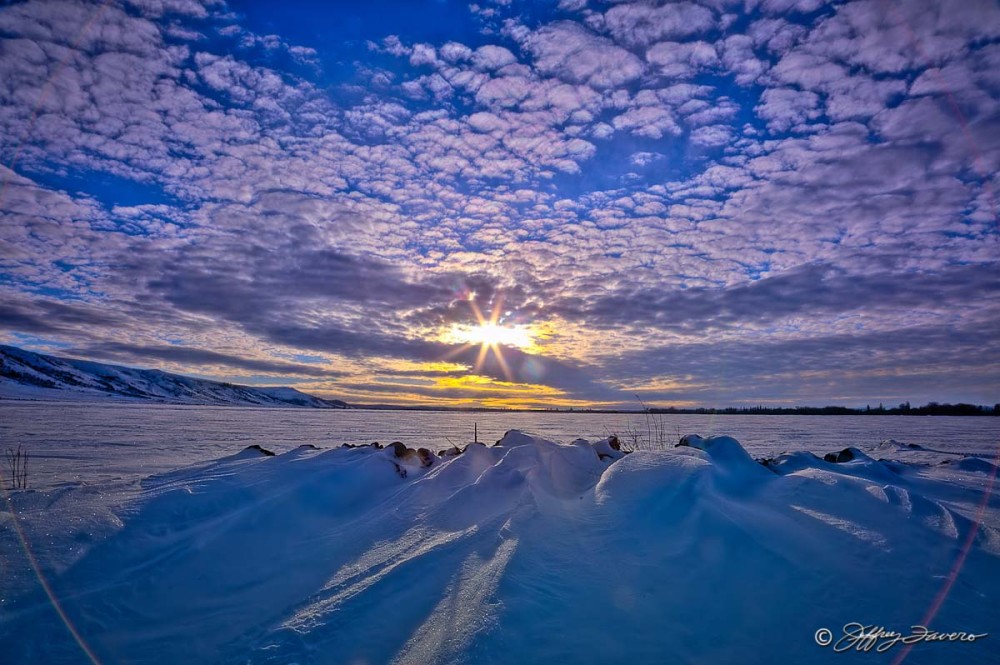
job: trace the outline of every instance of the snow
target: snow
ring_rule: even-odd
[[[327,401],[288,387],[252,387],[200,379],[154,370],[147,370],[40,354],[0,344],[0,399],[71,401],[105,401],[109,400],[148,401],[181,404],[210,404],[326,408],[344,408],[346,404],[336,400]]]
[[[890,662],[902,648],[879,654],[836,654],[814,642],[815,631],[856,621],[905,630],[922,621],[946,585],[949,593],[929,624],[933,629],[996,632],[1000,623],[1000,500],[987,493],[997,473],[993,461],[944,453],[929,461],[910,462],[906,455],[926,452],[887,444],[829,461],[801,450],[758,463],[735,438],[686,436],[677,448],[624,454],[611,438],[562,444],[525,432],[510,431],[494,446],[473,443],[437,454],[404,444],[320,449],[305,445],[270,457],[260,447],[146,478],[139,495],[96,511],[92,518],[73,512],[74,498],[97,490],[88,486],[11,493],[10,501],[69,622],[101,663],[431,663],[798,662]],[[78,663],[88,660],[36,582],[5,591],[0,612],[0,643],[9,662]],[[913,662],[995,662],[995,647],[988,639],[969,644],[919,644],[910,655]],[[8,570],[27,565],[11,558]]]

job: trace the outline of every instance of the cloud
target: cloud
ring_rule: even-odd
[[[660,42],[651,47],[646,53],[646,60],[658,68],[660,74],[669,78],[689,79],[702,70],[716,67],[720,62],[714,46],[708,42],[697,41],[688,43],[666,42]]]
[[[784,271],[779,274],[729,288],[701,287],[655,294],[626,291],[582,299],[584,310],[559,312],[567,318],[585,318],[591,325],[607,328],[651,326],[660,331],[703,334],[719,330],[775,325],[800,316],[809,319],[836,317],[862,310],[870,318],[869,325],[892,320],[902,312],[912,315],[916,309],[933,318],[936,309],[949,310],[927,302],[926,293],[934,293],[945,302],[968,298],[993,310],[1000,304],[1000,266],[969,266],[932,273],[913,274],[905,278],[893,273],[876,273],[860,276],[817,262]]]
[[[887,406],[906,400],[931,401],[943,393],[967,395],[967,399],[988,404],[999,387],[994,365],[981,365],[981,358],[997,350],[996,338],[984,339],[979,330],[946,326],[934,326],[813,336],[804,340],[749,340],[720,344],[707,341],[688,345],[670,345],[624,356],[608,368],[620,375],[652,378],[646,369],[650,364],[669,369],[657,375],[659,384],[675,384],[668,389],[653,387],[642,391],[646,400],[711,404],[741,404],[767,402],[789,405],[815,404],[824,397],[832,403],[861,405],[885,400]],[[743,381],[756,384],[755,401],[746,399]]]
[[[644,46],[660,40],[686,37],[708,31],[715,26],[715,17],[709,9],[690,2],[680,2],[667,4],[660,6],[639,2],[634,3],[623,3],[609,9],[604,15],[604,22],[608,30],[616,40],[631,46]]]
[[[725,67],[734,77],[735,82],[744,86],[754,83],[769,68],[769,62],[758,57],[754,49],[753,39],[749,35],[735,34],[724,39],[719,45],[722,61]]]
[[[632,102],[627,110],[614,118],[611,123],[615,129],[628,131],[634,135],[657,140],[665,135],[677,135],[681,133],[681,129],[676,120],[674,114],[668,105],[662,103],[656,96],[642,91]]]
[[[771,14],[786,14],[790,12],[805,13],[813,12],[828,4],[828,0],[758,0],[747,3],[752,7],[756,6],[764,12]]]
[[[102,342],[80,347],[76,347],[59,352],[66,355],[82,357],[86,359],[95,358],[120,362],[140,363],[152,361],[163,361],[188,365],[228,368],[282,376],[289,375],[321,378],[344,377],[344,372],[320,366],[243,357],[202,349],[166,345],[146,346],[117,342]]]
[[[985,0],[932,2],[928,1],[906,3],[887,11],[887,7],[876,0],[866,0],[840,7],[836,13],[821,22],[800,45],[804,50],[877,73],[894,74],[921,66],[936,65],[964,54],[970,42],[1000,35],[1000,9],[996,4]]]
[[[664,154],[652,152],[641,151],[632,154],[630,160],[632,164],[641,167],[645,166],[656,161],[664,158]]]
[[[569,22],[559,22],[539,29],[526,39],[525,46],[534,56],[534,65],[540,72],[574,83],[582,83],[600,90],[616,87],[638,78],[643,70],[643,63],[634,54],[595,34],[578,24]]]
[[[727,125],[713,125],[696,128],[691,134],[691,142],[694,144],[709,147],[717,147],[725,145],[732,139],[732,131]]]
[[[417,397],[373,373],[394,363],[439,361],[450,354],[471,368],[479,352],[440,342],[450,325],[470,322],[469,292],[484,305],[503,296],[513,321],[543,329],[536,355],[512,350],[508,369],[489,359],[481,372],[491,391],[556,391],[558,399],[612,401],[665,375],[700,399],[726,395],[712,354],[731,357],[729,383],[772,395],[797,395],[792,367],[808,361],[826,374],[806,385],[818,395],[844,395],[866,381],[900,390],[946,376],[945,365],[969,369],[956,353],[935,364],[917,351],[951,331],[992,330],[996,312],[996,172],[1000,170],[1000,23],[992,3],[787,3],[570,3],[517,15],[517,5],[443,10],[426,21],[480,27],[480,34],[451,31],[452,41],[434,39],[435,30],[408,29],[362,42],[294,44],[275,26],[262,31],[221,4],[176,2],[105,5],[63,0],[18,3],[0,14],[0,147],[14,164],[0,169],[0,323],[9,336],[19,332],[124,359],[312,376],[330,392],[347,383]],[[908,354],[886,352],[882,379],[861,366],[818,363],[822,348],[853,357],[852,334],[883,346],[895,331],[910,342]],[[428,373],[421,389],[428,399],[475,394],[475,380],[439,386]],[[310,374],[285,358],[320,352],[342,376]],[[781,353],[785,374],[765,372],[768,348]],[[705,367],[679,361],[673,346],[688,349]],[[341,34],[318,13],[314,29]],[[918,377],[911,363],[935,365]],[[740,352],[762,364],[738,363]]]
[[[820,98],[816,93],[792,88],[769,88],[763,92],[760,103],[755,110],[760,117],[768,121],[769,128],[776,131],[784,131],[817,118],[821,115],[820,104]]]
[[[478,48],[470,56],[473,66],[484,71],[493,71],[518,62],[517,58],[506,48],[499,46],[489,44]]]
[[[26,302],[15,294],[7,294],[6,302],[0,305],[0,322],[6,328],[19,331],[44,335],[79,334],[77,328],[87,329],[128,325],[128,319],[94,305],[78,303],[36,299]]]

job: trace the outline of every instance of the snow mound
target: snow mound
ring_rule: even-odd
[[[894,439],[886,439],[879,443],[875,450],[877,452],[885,452],[894,453],[904,451],[922,451],[927,449],[917,444],[899,442]]]
[[[931,624],[938,629],[991,632],[1000,619],[1000,540],[997,536],[997,499],[987,496],[985,516],[975,512],[983,497],[983,475],[978,465],[892,466],[848,447],[852,459],[828,461],[804,452],[757,463],[734,438],[687,436],[670,451],[623,453],[613,438],[562,444],[513,430],[492,446],[474,443],[437,454],[398,443],[321,449],[305,447],[271,457],[256,449],[147,480],[143,498],[124,515],[122,527],[49,581],[66,617],[99,662],[160,663],[478,663],[745,662],[840,662],[844,657],[814,643],[816,629],[858,621],[906,629],[922,620],[968,542],[960,575]],[[0,610],[0,641],[10,662],[77,663],[87,660],[44,594],[26,593]],[[982,643],[917,646],[918,662],[989,662],[995,652]],[[783,637],[761,642],[778,625]]]
[[[759,465],[746,451],[736,439],[726,436],[717,436],[705,438],[695,435],[687,435],[681,438],[676,447],[688,447],[703,451],[720,469],[730,472],[739,472],[751,476],[759,473],[761,469]]]
[[[947,459],[942,461],[941,464],[946,465],[952,465],[953,468],[957,468],[965,471],[981,473],[996,477],[998,469],[995,464],[976,457],[966,457],[959,459]]]

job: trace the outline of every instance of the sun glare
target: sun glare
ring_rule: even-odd
[[[446,355],[445,361],[471,348],[479,345],[479,352],[473,369],[476,373],[480,372],[489,356],[494,358],[508,381],[513,382],[515,378],[508,363],[504,357],[503,348],[514,348],[531,353],[535,348],[534,332],[531,326],[522,324],[512,325],[502,325],[503,298],[499,297],[494,300],[488,317],[484,316],[476,301],[474,293],[469,296],[468,301],[477,322],[473,324],[453,324],[444,336],[445,341],[459,346]]]
[[[455,342],[467,344],[479,344],[485,346],[510,346],[524,349],[532,346],[533,340],[530,331],[527,326],[515,326],[509,327],[487,322],[480,325],[455,325],[451,332],[451,337]]]

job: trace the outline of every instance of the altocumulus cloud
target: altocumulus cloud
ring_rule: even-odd
[[[997,193],[1000,151],[1000,9],[989,0],[923,1],[608,2],[565,0],[557,5],[484,1],[466,8],[430,3],[421,21],[378,20],[378,2],[346,20],[343,8],[318,8],[308,16],[271,16],[219,1],[14,2],[0,10],[0,202],[0,324],[6,341],[140,364],[158,361],[175,370],[310,379],[316,391],[358,400],[441,400],[512,399],[519,403],[618,404],[638,391],[653,401],[714,402],[940,399],[994,402],[1000,388]],[[451,325],[475,322],[472,304],[539,333],[534,348],[505,350],[506,367],[489,354],[475,371],[480,349],[458,347],[445,334]]]

